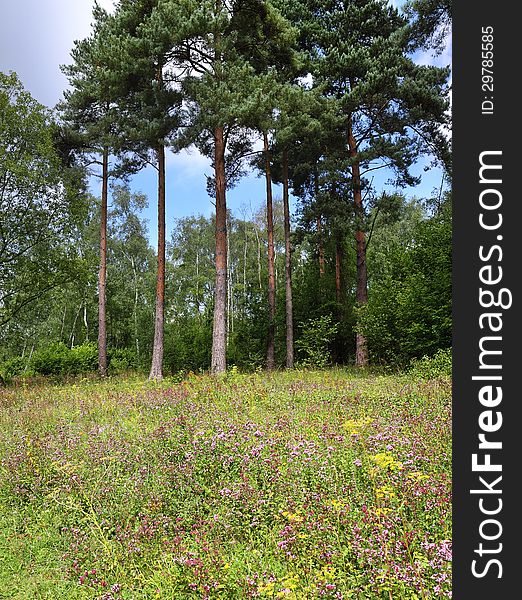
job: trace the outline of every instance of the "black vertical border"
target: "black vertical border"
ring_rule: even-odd
[[[517,282],[522,276],[522,223],[519,218],[522,193],[517,178],[522,178],[521,143],[522,96],[518,91],[522,77],[520,65],[522,26],[515,10],[519,3],[506,1],[456,0],[453,5],[453,93],[452,104],[453,126],[453,488],[453,600],[509,599],[522,598],[522,589],[518,575],[522,574],[518,558],[521,553],[522,491],[517,490],[522,479],[522,426],[519,407],[522,402],[522,385],[517,385],[516,374],[522,375],[522,355],[520,305]],[[490,509],[496,504],[492,498],[502,497],[502,511],[493,517],[485,516],[479,509],[479,495],[470,494],[470,490],[480,488],[479,475],[491,482],[493,474],[472,472],[472,454],[478,452],[479,414],[485,409],[478,400],[478,392],[484,383],[471,380],[474,375],[485,374],[479,371],[479,340],[486,333],[479,328],[480,312],[491,312],[479,306],[479,269],[486,264],[479,259],[479,246],[491,247],[501,234],[502,262],[496,262],[496,253],[490,264],[502,266],[503,278],[500,286],[512,290],[513,304],[509,310],[498,309],[502,314],[502,353],[503,401],[497,410],[502,411],[503,425],[495,439],[502,439],[503,449],[491,452],[492,462],[502,462],[502,470],[501,495],[484,495]],[[502,192],[502,227],[496,231],[484,231],[479,224],[479,196],[484,187],[479,184],[479,156],[482,151],[502,150],[502,185],[495,186]],[[492,94],[482,88],[482,27],[494,27],[494,90]],[[496,541],[482,540],[479,531],[480,523],[488,518],[496,518],[502,523],[502,536]],[[480,579],[472,574],[472,560],[479,559],[477,570],[483,572],[489,558],[501,560],[503,577],[499,578],[499,567],[493,564]],[[491,95],[494,101],[494,114],[481,114],[482,101]],[[481,542],[484,548],[495,550],[502,543],[502,552],[480,556],[475,552]]]

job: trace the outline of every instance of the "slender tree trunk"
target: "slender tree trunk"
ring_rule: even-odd
[[[133,271],[134,285],[134,299],[133,312],[134,332],[136,351],[137,360],[139,365],[140,355],[140,351],[138,331],[137,309],[138,303],[138,276],[135,262],[133,258],[131,258],[131,263]]]
[[[83,320],[86,331],[86,336],[85,341],[88,342],[89,342],[89,330],[87,316],[87,307],[85,302],[83,313]]]
[[[265,161],[266,195],[267,205],[267,227],[268,249],[268,296],[269,312],[268,333],[267,356],[267,369],[272,371],[275,367],[275,313],[276,309],[275,288],[275,271],[274,238],[273,213],[272,188],[272,183],[270,163],[270,155],[268,141],[268,136],[265,131],[263,134]]]
[[[163,376],[162,370],[164,347],[164,315],[165,293],[165,149],[162,144],[156,149],[158,169],[158,247],[157,270],[156,298],[155,309],[155,324],[153,350],[151,367],[149,379],[161,380]]]
[[[336,295],[336,299],[337,303],[341,304],[342,300],[342,255],[343,257],[341,241],[337,240],[336,243],[335,266],[335,275]]]
[[[225,144],[223,127],[216,127],[214,131],[215,155],[214,161],[215,167],[216,193],[216,227],[215,231],[216,245],[215,263],[216,267],[216,274],[214,300],[213,338],[212,345],[211,370],[212,374],[218,374],[226,371],[226,331],[227,321],[226,317],[227,297],[227,234],[226,211],[225,164]]]
[[[258,282],[260,293],[262,290],[261,267],[261,245],[259,233],[257,226],[253,221],[254,231],[256,236],[257,246],[257,260]]]
[[[30,363],[34,350],[34,344],[33,344],[30,351],[28,359],[25,364],[24,371],[23,371],[24,373],[28,370]]]
[[[98,300],[98,367],[99,375],[103,378],[107,376],[107,340],[106,317],[106,274],[107,266],[106,262],[107,250],[107,216],[108,194],[108,148],[104,146],[102,157],[102,183],[101,206],[100,231],[100,258],[98,283],[99,287]]]
[[[82,299],[82,303],[79,308],[75,315],[71,330],[71,333],[69,339],[69,344],[72,350],[73,347],[74,348],[76,324],[79,316],[82,310],[83,305],[83,301]]]
[[[243,275],[243,295],[246,306],[247,290],[247,254],[248,242],[246,221],[245,220],[244,234],[245,232],[244,249]]]
[[[67,305],[64,305],[64,309],[61,326],[60,335],[60,341],[62,341],[65,324],[66,313],[67,309]]]
[[[323,241],[322,228],[322,220],[321,215],[318,215],[316,221],[318,240],[319,267],[319,273],[320,277],[323,277],[325,273],[325,254]]]
[[[227,234],[227,314],[226,342],[227,349],[230,338],[230,334],[232,329],[232,309],[233,311],[232,302],[232,276],[230,264],[230,238]]]
[[[351,169],[352,175],[356,224],[356,231],[355,235],[356,243],[357,269],[356,298],[358,304],[362,305],[366,304],[368,300],[367,285],[366,238],[364,228],[364,220],[365,216],[364,211],[361,189],[361,180],[359,163],[357,160],[357,148],[355,139],[353,135],[351,124],[348,129],[348,139],[349,153],[353,161]],[[366,336],[361,332],[356,333],[356,366],[364,367],[368,365],[368,353]]]
[[[283,197],[284,219],[285,253],[285,298],[286,302],[285,306],[286,310],[286,365],[289,370],[294,367],[293,317],[292,282],[291,249],[290,228],[289,192],[288,173],[288,158],[287,151],[283,150],[283,162],[282,166],[283,174]]]
[[[325,257],[323,240],[322,229],[322,223],[321,214],[319,213],[316,218],[316,224],[318,243],[319,267],[319,273],[320,277],[323,277],[325,273]],[[317,204],[319,195],[319,179],[317,170],[316,168],[314,181],[315,193],[315,198]]]

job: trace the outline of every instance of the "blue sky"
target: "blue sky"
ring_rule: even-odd
[[[12,70],[17,72],[26,89],[41,103],[53,107],[60,99],[67,83],[58,65],[70,62],[70,52],[74,40],[89,36],[93,0],[19,0],[4,3],[0,25],[0,70],[4,72]],[[206,192],[205,174],[211,174],[210,161],[195,151],[175,155],[169,152],[167,159],[167,235],[169,236],[175,218],[196,214],[210,215],[213,209],[212,202]],[[264,180],[253,175],[243,179],[238,186],[227,194],[227,204],[236,215],[253,213],[264,203],[265,187]],[[131,189],[146,193],[150,203],[143,215],[149,222],[151,244],[156,244],[156,171],[148,167],[131,180]],[[422,161],[413,170],[414,174],[423,176],[420,186],[403,190],[406,195],[423,197],[431,195],[432,190],[440,186],[442,174],[439,168],[424,172],[426,162]],[[435,62],[438,65],[449,65],[451,60],[451,44]],[[419,55],[418,62],[433,64],[433,59],[428,55]],[[98,0],[99,4],[109,10],[113,7],[113,0]],[[99,183],[92,179],[92,193],[99,195]],[[274,186],[275,198],[282,196],[280,186]],[[375,183],[385,180],[385,175],[375,176]]]

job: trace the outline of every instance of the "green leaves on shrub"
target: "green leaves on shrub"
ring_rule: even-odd
[[[86,374],[98,370],[98,350],[95,343],[85,343],[70,349],[62,342],[51,344],[37,351],[31,356],[11,358],[0,365],[0,378],[4,381],[8,381],[17,376],[26,375],[48,375],[53,376]],[[137,368],[136,352],[132,349],[113,349],[108,352],[110,374],[122,373]]]
[[[308,320],[303,327],[301,336],[296,343],[296,347],[301,357],[299,362],[301,366],[307,367],[324,368],[331,362],[331,354],[330,347],[338,329],[338,323],[334,324],[331,315],[327,315],[317,318]]]
[[[77,374],[96,371],[98,363],[98,352],[95,343],[87,343],[70,349],[62,342],[58,342],[50,345],[34,353],[30,365],[35,373],[45,375],[60,375]]]
[[[425,379],[435,379],[443,377],[451,377],[452,373],[452,354],[451,347],[447,349],[439,349],[432,357],[424,356],[420,359],[413,359],[410,364],[409,372],[414,376]]]

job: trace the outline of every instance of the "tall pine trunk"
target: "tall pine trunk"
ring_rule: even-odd
[[[104,147],[102,154],[102,185],[101,204],[100,227],[100,257],[99,272],[98,325],[98,367],[99,375],[103,378],[107,376],[107,341],[106,318],[106,291],[107,251],[107,217],[108,195],[108,158],[109,152],[107,147]]]
[[[286,320],[286,365],[288,369],[293,369],[294,365],[293,319],[292,279],[291,254],[290,225],[289,194],[288,169],[288,155],[286,150],[283,150],[283,162],[282,166],[283,176],[283,197],[284,219],[285,255],[285,278]]]
[[[265,164],[266,191],[267,207],[267,227],[268,249],[268,298],[269,312],[268,333],[267,356],[267,369],[272,371],[275,367],[275,314],[276,310],[275,289],[275,265],[273,219],[273,209],[270,160],[270,155],[268,143],[268,136],[266,132],[263,133],[264,144]]]
[[[153,349],[151,368],[149,376],[149,379],[162,379],[163,374],[162,369],[164,349],[164,316],[165,294],[165,149],[163,144],[156,149],[158,169],[158,247],[157,270],[156,298],[155,307],[155,323]]]
[[[319,268],[319,276],[323,277],[325,273],[325,257],[323,240],[322,229],[322,220],[321,215],[322,214],[318,213],[316,219],[317,240],[318,246]],[[316,204],[318,204],[319,194],[319,179],[317,167],[315,171],[314,184],[315,198]]]
[[[368,302],[367,283],[366,240],[364,225],[365,216],[361,188],[361,182],[360,167],[357,157],[357,148],[356,141],[353,135],[351,123],[348,128],[348,139],[349,153],[352,160],[352,175],[356,228],[355,236],[356,242],[357,270],[356,295],[356,300],[359,305],[364,305]],[[368,353],[366,336],[361,332],[356,333],[356,366],[364,367],[368,365]]]
[[[227,296],[227,235],[226,212],[225,163],[225,144],[223,127],[216,127],[214,131],[215,151],[214,163],[216,190],[216,221],[215,228],[216,250],[215,256],[216,274],[214,300],[214,311],[211,368],[212,374],[218,374],[226,371],[226,328],[227,322],[226,318]]]
[[[335,263],[335,277],[336,299],[337,303],[341,305],[342,299],[342,247],[341,243],[338,239],[336,242]]]
[[[325,273],[325,255],[323,239],[322,228],[322,218],[320,214],[316,217],[316,226],[318,238],[318,251],[319,269],[319,273],[320,277],[323,277]]]

